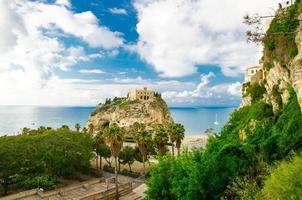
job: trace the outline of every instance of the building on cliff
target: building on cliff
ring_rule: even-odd
[[[251,83],[258,82],[263,79],[263,71],[261,66],[252,66],[254,67],[250,67],[246,69],[245,80],[246,84],[248,82],[253,82]]]
[[[154,92],[150,90],[146,87],[142,88],[144,89],[130,89],[128,93],[128,99],[133,101],[134,100],[152,101],[154,100]]]

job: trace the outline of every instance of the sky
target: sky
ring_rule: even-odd
[[[265,15],[273,13],[279,1],[273,0],[149,0],[31,0],[0,0],[0,88],[1,94],[0,105],[74,106],[94,106],[108,98],[119,96],[126,96],[129,88],[141,88],[146,86],[155,91],[161,92],[170,107],[238,106],[241,99],[241,85],[244,79],[244,72],[247,67],[257,65],[261,56],[262,46],[246,43],[245,33],[247,28],[243,23],[243,15],[257,13]]]

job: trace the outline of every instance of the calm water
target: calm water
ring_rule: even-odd
[[[75,123],[79,123],[84,127],[90,113],[94,108],[92,107],[44,107],[22,106],[0,106],[0,135],[8,134],[9,135],[18,133],[23,127],[35,128],[41,126],[59,127],[64,124],[74,128]],[[208,128],[213,128],[218,132],[227,120],[230,114],[235,108],[170,108],[171,112],[175,121],[181,123],[185,126],[187,134],[201,134]],[[214,121],[216,121],[216,114],[219,125],[214,125]]]

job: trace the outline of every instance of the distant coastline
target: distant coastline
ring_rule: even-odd
[[[79,123],[84,127],[91,112],[95,107],[91,106],[25,106],[18,105],[14,106],[10,105],[0,105],[0,135],[13,135],[18,133],[23,127],[34,128],[41,126],[48,126],[56,128],[60,127],[64,124],[68,125],[70,128],[74,128],[75,123]],[[208,128],[214,128],[217,133],[228,119],[230,113],[237,107],[227,106],[222,107],[169,107],[170,110],[175,121],[184,124],[186,131],[186,135],[203,135],[205,130]],[[219,126],[215,126],[214,123],[216,113],[218,116]]]
[[[167,108],[171,109],[218,109],[231,108],[235,108],[239,107],[239,105],[236,105],[232,106],[198,106],[194,107],[196,106],[188,107],[177,107],[173,106]]]

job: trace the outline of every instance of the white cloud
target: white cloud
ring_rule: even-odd
[[[121,33],[117,32],[112,32],[106,27],[100,26],[97,17],[90,11],[83,12],[79,13],[74,13],[67,7],[54,4],[49,4],[33,2],[28,2],[21,7],[19,11],[23,14],[25,21],[31,21],[27,23],[29,29],[41,28],[52,29],[58,29],[62,31],[67,34],[80,38],[84,41],[88,43],[92,47],[99,47],[109,49],[118,47],[123,44],[123,40],[121,37]]]
[[[108,56],[115,56],[118,52],[117,48],[124,44],[121,34],[114,32],[103,26],[93,14],[89,11],[81,13],[74,13],[67,1],[60,0],[53,4],[47,4],[42,1],[11,0],[5,1],[0,1],[0,89],[1,93],[0,104],[21,105],[95,105],[106,98],[115,96],[126,95],[129,88],[147,86],[154,90],[162,92],[169,103],[195,102],[199,99],[210,99],[214,95],[237,97],[238,83],[213,86],[209,86],[209,81],[214,75],[210,73],[201,76],[201,80],[199,85],[192,82],[186,82],[175,80],[149,80],[139,76],[132,78],[116,78],[102,82],[98,80],[68,79],[59,78],[56,74],[56,70],[71,70],[74,65],[80,62],[84,62]],[[205,55],[194,51],[202,45],[211,50],[212,46],[200,40],[199,36],[194,35],[196,40],[187,40],[185,36],[191,36],[190,27],[194,21],[189,21],[184,30],[177,30],[179,20],[176,16],[176,21],[171,30],[167,30],[164,24],[158,23],[163,27],[158,27],[156,22],[149,33],[150,28],[148,23],[144,25],[145,21],[140,18],[140,42],[146,40],[146,46],[142,43],[140,48],[145,52],[144,56],[156,64],[156,68],[162,75],[175,76],[180,76],[194,72],[194,66],[199,63],[197,57]],[[58,38],[62,36],[69,38],[79,38],[92,47],[98,47],[102,49],[96,53],[88,54],[82,46],[67,46]],[[215,48],[209,53],[215,55],[218,50],[227,54],[229,49],[221,45],[221,49]],[[122,69],[130,75],[143,74],[134,68],[130,70]],[[231,59],[223,60],[228,56],[220,57],[214,57],[221,62],[238,62]],[[152,35],[157,38],[153,43],[149,43]],[[172,13],[167,9],[168,14],[179,15],[180,13]],[[172,35],[173,31],[179,31],[179,35]],[[165,32],[162,37],[158,32]],[[162,18],[166,23],[171,21]],[[209,36],[209,42],[214,39]],[[161,9],[155,12],[161,13]],[[123,71],[120,75],[126,75]],[[235,44],[232,48],[237,49]],[[230,45],[232,41],[226,42]],[[139,13],[139,17],[144,16]],[[178,47],[183,45],[183,49]],[[236,57],[236,53],[231,56]]]
[[[231,84],[228,89],[228,92],[232,95],[237,96],[241,96],[242,94],[241,90],[242,88],[242,83],[238,82]]]
[[[1,36],[0,45],[0,53],[2,53],[12,49],[15,44],[16,46],[17,40],[17,34],[20,32],[24,32],[24,26],[22,21],[19,16],[14,12],[12,7],[11,6],[11,2],[7,1],[0,1],[0,32]]]
[[[173,90],[175,91],[168,90],[163,92],[163,96],[168,102],[173,103],[196,103],[200,102],[204,104],[214,105],[218,105],[222,100],[217,101],[217,99],[221,99],[226,101],[225,104],[232,102],[227,102],[227,100],[235,100],[239,101],[241,96],[241,83],[238,82],[234,83],[221,84],[210,86],[210,78],[214,77],[214,74],[211,72],[207,74],[201,74],[201,80],[199,84],[195,85],[195,89],[183,90]]]
[[[86,74],[104,74],[105,72],[101,70],[97,69],[94,69],[88,70],[83,69],[78,71],[81,73]]]
[[[68,71],[76,64],[89,61],[106,56],[113,56],[117,54],[117,48],[124,42],[119,33],[113,32],[107,28],[99,24],[98,20],[91,12],[75,13],[71,11],[67,1],[57,1],[53,4],[47,4],[40,1],[33,2],[33,1],[18,0],[4,1],[0,1],[0,89],[2,94],[0,100],[0,104],[19,105],[84,105],[89,104],[94,100],[88,99],[96,97],[99,91],[94,91],[92,87],[88,92],[81,88],[90,84],[96,84],[94,80],[68,80],[59,78],[56,74],[56,70],[61,70]],[[83,46],[72,46],[66,47],[64,43],[59,38],[56,32],[62,32],[64,37],[71,38],[75,37],[81,39],[92,47],[100,47],[99,53],[87,54]],[[47,34],[54,30],[53,34]]]
[[[58,5],[62,5],[65,6],[69,8],[71,8],[71,4],[69,0],[56,0],[56,2],[54,2]]]
[[[277,6],[276,0],[256,0],[252,1],[242,0],[222,0],[218,1],[206,0],[135,0],[134,5],[138,13],[137,31],[139,35],[139,39],[136,47],[130,47],[131,50],[135,49],[141,57],[154,67],[162,76],[175,77],[189,75],[197,72],[197,65],[210,64],[220,66],[223,73],[228,76],[236,76],[243,72],[244,67],[257,63],[260,57],[261,49],[260,47],[247,44],[245,40],[245,27],[242,23],[243,17],[246,13],[260,12],[265,13],[269,12],[272,6]]]
[[[114,7],[115,8],[109,8],[109,10],[112,14],[127,15],[127,11],[126,10],[122,8],[118,8]]]

